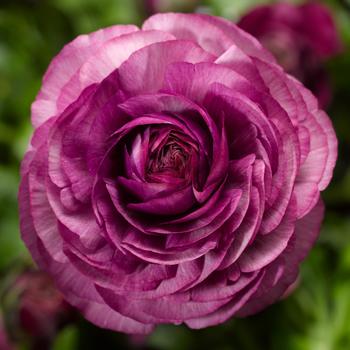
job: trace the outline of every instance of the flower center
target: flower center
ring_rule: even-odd
[[[185,169],[188,156],[184,151],[179,144],[177,144],[175,140],[172,140],[161,149],[161,150],[153,159],[151,158],[149,166],[149,171],[153,173],[153,172],[157,172],[161,173],[163,172],[167,173],[168,172],[172,173],[177,176],[182,177]]]
[[[190,167],[193,150],[193,145],[189,144],[186,136],[173,131],[170,131],[163,139],[156,147],[150,150],[147,168],[147,176],[149,180],[159,182],[167,182],[172,179],[176,178],[181,179],[189,179],[191,171]],[[156,139],[154,139],[153,144],[157,143]]]

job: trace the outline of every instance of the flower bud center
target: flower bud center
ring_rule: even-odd
[[[150,152],[148,161],[147,172],[148,177],[151,181],[157,179],[161,181],[165,180],[167,178],[177,178],[188,179],[190,174],[190,166],[193,148],[186,140],[182,135],[172,131],[168,135],[159,145],[157,148]]]

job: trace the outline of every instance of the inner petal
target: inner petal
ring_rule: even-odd
[[[193,156],[195,158],[198,148],[192,140],[186,135],[175,130],[166,130],[166,132],[155,132],[151,141],[151,145],[146,172],[146,180],[150,182],[168,182],[174,179],[183,179],[187,182],[191,180],[192,174],[192,169],[191,165]]]

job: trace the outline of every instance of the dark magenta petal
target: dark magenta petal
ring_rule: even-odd
[[[297,5],[284,2],[268,5],[258,6],[254,8],[241,18],[238,24],[240,27],[260,40],[263,45],[273,53],[281,66],[288,72],[304,83],[318,98],[321,106],[326,107],[329,103],[332,93],[331,85],[324,67],[324,60],[335,55],[340,52],[342,46],[340,36],[330,10],[325,6],[319,3],[313,2]]]
[[[142,203],[130,203],[127,205],[128,209],[140,212],[147,214],[160,215],[175,215],[184,212],[189,209],[193,206],[195,202],[195,198],[191,187],[188,187],[183,190],[175,192],[171,194],[165,196],[152,199]]]

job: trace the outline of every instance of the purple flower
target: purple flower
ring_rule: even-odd
[[[14,339],[19,338],[23,335],[27,336],[35,349],[49,348],[52,340],[60,328],[70,321],[73,317],[73,310],[71,306],[65,302],[62,295],[55,287],[52,280],[49,275],[41,271],[27,271],[20,274],[16,279],[8,288],[4,296],[5,304],[7,312],[5,319]]]
[[[273,53],[280,65],[288,72],[304,83],[318,98],[321,106],[325,107],[329,104],[331,97],[331,88],[328,76],[324,67],[324,60],[335,55],[340,51],[341,45],[340,39],[334,22],[331,14],[328,8],[316,2],[312,2],[301,5],[295,5],[288,3],[283,2],[270,5],[265,5],[253,8],[249,13],[242,17],[238,24],[241,28],[259,39],[263,45]]]
[[[141,30],[134,26],[116,26],[79,37],[65,47],[51,63],[45,75],[42,88],[32,106],[32,121],[35,131],[22,165],[22,179],[19,196],[22,237],[38,265],[50,273],[69,302],[81,310],[87,319],[99,326],[128,333],[147,333],[160,323],[186,324],[192,328],[201,328],[221,323],[233,316],[244,316],[257,312],[279,299],[297,277],[299,265],[317,238],[323,215],[320,193],[329,183],[336,160],[337,142],[331,122],[311,93],[292,77],[286,75],[271,55],[252,37],[227,20],[206,15],[173,14],[157,14],[145,22]]]

